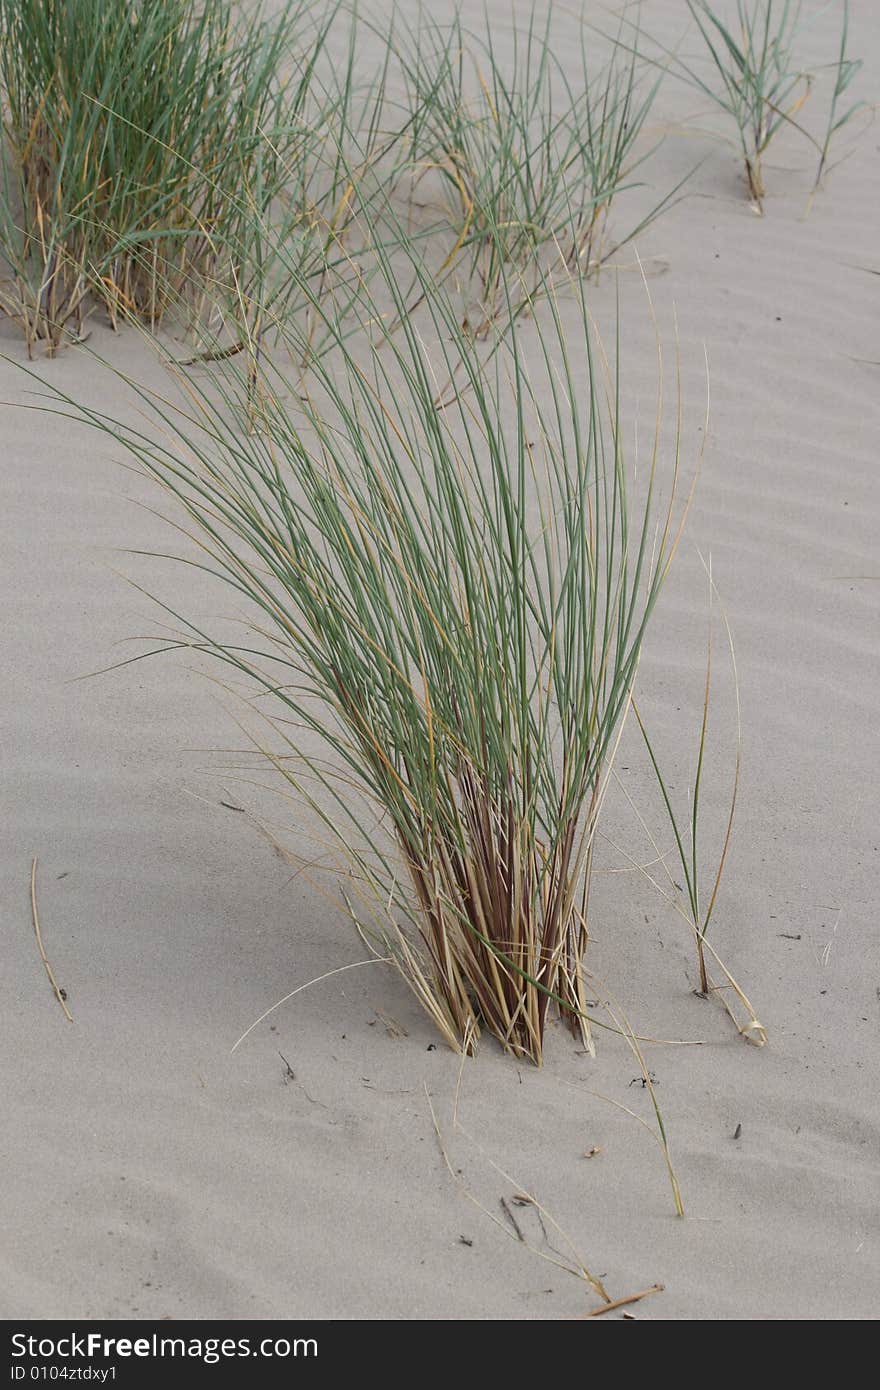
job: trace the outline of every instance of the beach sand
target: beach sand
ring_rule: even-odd
[[[880,1161],[877,728],[880,721],[879,277],[880,162],[876,127],[843,135],[853,152],[804,216],[814,161],[807,145],[783,134],[769,156],[766,216],[749,209],[734,152],[711,134],[718,124],[692,91],[668,80],[655,109],[668,138],[645,170],[656,196],[704,159],[682,200],[638,240],[668,357],[677,316],[686,404],[683,454],[691,467],[700,451],[706,349],[712,401],[706,454],[686,538],[656,615],[640,673],[642,701],[680,797],[693,774],[705,669],[707,586],[700,556],[710,559],[735,639],[742,705],[743,760],[738,817],[711,937],[769,1030],[766,1048],[748,1046],[717,1005],[699,999],[687,928],[639,874],[600,872],[594,884],[591,963],[643,1034],[706,1041],[702,1047],[647,1046],[687,1215],[676,1219],[660,1149],[634,1115],[653,1123],[637,1063],[619,1038],[602,1033],[594,1061],[555,1028],[542,1071],[515,1063],[488,1040],[464,1066],[436,1037],[398,976],[376,964],[335,975],[281,1006],[231,1055],[236,1038],[276,1000],[312,978],[364,957],[329,875],[299,875],[275,841],[310,858],[306,817],[250,784],[230,700],[184,655],[157,657],[87,681],[75,679],[140,651],[163,617],[125,575],[204,623],[229,612],[230,596],[191,570],[119,552],[175,550],[175,536],[147,509],[157,497],[109,441],[65,419],[13,407],[36,402],[20,340],[2,324],[2,411],[3,723],[2,1222],[0,1317],[13,1318],[572,1319],[598,1303],[587,1285],[541,1256],[584,1261],[616,1299],[659,1282],[666,1289],[630,1309],[637,1319],[874,1318],[880,1286]],[[707,864],[722,833],[736,745],[731,676],[717,622],[712,756],[707,778]],[[629,248],[619,255],[624,358],[648,430],[656,349],[644,291]],[[73,397],[135,417],[89,353],[73,349],[34,371]],[[161,386],[162,372],[135,333],[113,336],[96,318],[91,346],[135,378]],[[620,775],[667,850],[670,837],[636,741],[627,738]],[[859,94],[872,100],[880,67],[880,12],[852,5],[853,46],[866,62]],[[32,926],[29,882],[34,854],[43,942],[75,1021],[67,1022],[43,971]],[[668,43],[682,32],[684,5],[650,0],[644,23]],[[652,857],[637,823],[616,801],[608,826],[636,859]],[[836,19],[826,14],[806,37],[809,63],[835,52]],[[513,1205],[520,1241],[500,1202],[527,1190],[559,1225],[546,1243],[536,1209]],[[594,294],[600,317],[614,314],[615,278],[606,274]],[[438,1148],[427,1093],[460,1178],[454,1182]],[[603,842],[599,869],[624,862]],[[572,20],[559,7],[560,52]]]

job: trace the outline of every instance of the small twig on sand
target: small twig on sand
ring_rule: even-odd
[[[656,1284],[644,1290],[609,1302],[580,1315],[580,1318],[584,1318],[601,1316],[614,1310],[636,1302],[652,1294],[663,1291],[665,1286],[661,1284]]]
[[[33,925],[40,955],[55,995],[69,1022],[74,1021],[65,1001],[65,995],[58,984],[43,945],[38,915],[36,899],[36,883],[37,857],[35,856],[32,863],[31,882],[31,900]]]
[[[502,1196],[500,1199],[500,1204],[507,1218],[514,1230],[519,1241],[525,1244],[525,1238],[522,1231],[505,1198]]]

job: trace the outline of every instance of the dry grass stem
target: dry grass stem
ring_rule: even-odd
[[[36,890],[37,859],[35,855],[32,862],[30,889],[33,926],[40,956],[53,991],[68,1021],[73,1022],[73,1018],[67,1006],[65,993],[58,984],[43,944],[37,907]]]

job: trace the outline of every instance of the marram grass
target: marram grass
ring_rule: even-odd
[[[717,88],[699,82],[704,91],[731,116],[737,127],[749,194],[760,208],[765,195],[763,158],[775,134],[794,116],[809,93],[809,78],[797,68],[792,51],[800,16],[800,4],[782,0],[737,0],[737,25],[728,25],[709,0],[686,0],[710,55],[720,84]]]
[[[80,407],[76,412],[123,441],[182,507],[205,566],[253,615],[238,643],[188,625],[177,644],[208,653],[257,688],[273,728],[264,738],[275,767],[331,831],[350,865],[344,891],[359,928],[378,953],[392,959],[450,1046],[469,1052],[485,1030],[513,1054],[541,1063],[548,1017],[555,1011],[592,1047],[584,985],[591,851],[648,624],[675,548],[686,505],[678,502],[678,432],[661,448],[659,426],[638,473],[623,440],[616,352],[608,361],[594,332],[579,276],[564,304],[550,294],[531,322],[514,321],[491,346],[474,342],[446,295],[424,272],[418,250],[401,234],[396,251],[376,245],[377,268],[357,305],[362,333],[336,328],[327,300],[314,296],[311,310],[336,342],[295,386],[265,361],[256,395],[248,375],[226,362],[219,378],[181,377],[182,407],[139,390],[158,428],[142,434]],[[282,328],[294,360],[302,358],[307,330],[291,319]],[[407,315],[400,283],[421,276],[420,315]]]
[[[91,302],[97,297],[114,323],[126,315],[142,315],[153,327],[186,287],[214,275],[224,263],[231,243],[243,244],[241,189],[261,199],[261,214],[285,180],[302,142],[295,78],[290,99],[280,73],[300,20],[307,21],[308,0],[294,0],[276,19],[242,18],[227,0],[0,0],[0,90],[4,141],[0,215],[0,252],[7,265],[0,279],[0,306],[21,325],[30,351],[40,344],[52,352],[80,333]],[[321,29],[310,31],[310,43],[320,45]]]
[[[596,52],[599,42],[582,21],[576,28],[574,64],[563,64],[554,50],[551,7],[533,6],[523,24],[509,35],[510,54],[487,16],[479,32],[465,26],[459,11],[448,25],[422,14],[413,28],[400,27],[389,39],[405,83],[406,132],[417,186],[430,174],[439,179],[445,191],[444,208],[455,239],[448,263],[466,262],[479,284],[484,305],[491,310],[504,299],[504,281],[541,279],[536,263],[543,248],[588,275],[655,218],[678,190],[663,197],[639,224],[613,242],[608,237],[608,215],[619,194],[634,184],[634,173],[652,152],[639,146],[663,73],[644,82],[643,65],[634,48],[623,46],[619,31],[604,59]]]
[[[800,67],[795,50],[803,22],[800,0],[736,0],[734,23],[714,0],[687,0],[688,7],[701,35],[714,68],[714,81],[705,78],[679,58],[675,60],[682,74],[712,100],[735,124],[749,194],[757,208],[762,211],[766,192],[764,159],[773,139],[786,126],[808,139],[819,155],[815,184],[817,188],[828,171],[831,142],[866,103],[857,101],[847,106],[842,100],[862,64],[848,56],[849,2],[841,3],[841,35],[837,60],[827,65],[835,74],[824,139],[820,144],[801,123],[799,113],[811,92],[814,77]]]

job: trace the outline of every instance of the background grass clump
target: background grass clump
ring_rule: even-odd
[[[573,77],[554,49],[551,10],[534,5],[510,39],[509,55],[487,19],[479,30],[464,25],[460,12],[445,25],[422,13],[418,24],[391,37],[404,81],[407,134],[417,184],[432,173],[439,177],[445,193],[444,208],[456,239],[447,264],[468,260],[486,308],[492,311],[504,300],[504,276],[539,282],[537,260],[542,248],[551,248],[555,259],[588,275],[597,271],[607,257],[656,217],[673,195],[662,198],[641,224],[611,243],[606,234],[610,207],[651,151],[637,148],[662,78],[655,75],[646,82],[636,50],[622,45],[619,34],[610,48],[580,22]]]
[[[737,0],[733,16],[711,0],[686,0],[711,62],[708,77],[675,55],[678,71],[722,110],[736,128],[748,194],[761,212],[765,197],[765,155],[777,135],[788,127],[809,141],[819,155],[814,190],[828,173],[832,141],[866,104],[861,99],[848,104],[846,94],[863,64],[849,56],[849,0],[840,4],[841,26],[838,54],[823,66],[835,76],[823,139],[817,139],[802,123],[801,111],[811,94],[815,76],[802,66],[797,47],[807,23],[799,0]]]
[[[91,298],[102,302],[114,324],[125,314],[136,314],[156,326],[170,302],[213,277],[231,247],[243,248],[242,191],[268,205],[301,138],[279,74],[305,3],[290,5],[277,20],[243,16],[226,0],[0,0],[0,87],[4,139],[2,188],[0,192],[0,253],[6,264],[0,277],[0,304],[22,327],[30,350],[41,343],[51,352],[79,333]]]

